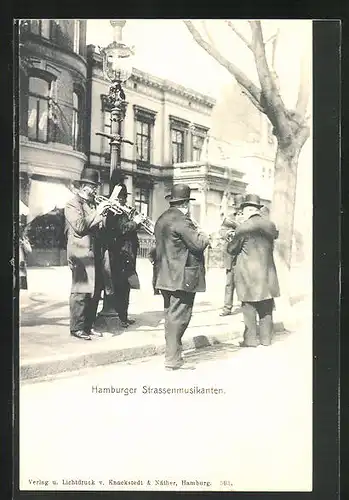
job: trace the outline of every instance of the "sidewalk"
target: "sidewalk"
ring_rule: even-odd
[[[152,265],[145,259],[139,259],[138,270],[141,283],[141,290],[132,290],[129,311],[130,317],[136,320],[135,324],[126,329],[121,328],[114,334],[105,334],[103,338],[96,338],[89,342],[79,340],[69,335],[69,317],[68,300],[70,289],[70,270],[66,267],[28,268],[28,291],[22,291],[20,298],[20,363],[21,379],[31,379],[78,369],[164,353],[163,301],[161,296],[154,296],[151,285]],[[183,339],[183,349],[193,349],[228,341],[235,344],[240,340],[243,329],[243,320],[239,308],[234,308],[232,316],[220,317],[224,293],[225,269],[210,269],[207,274],[207,291],[196,296],[191,323]],[[276,331],[283,331],[282,319],[275,312]],[[300,312],[303,302],[299,299],[295,308]],[[303,306],[302,316],[308,311],[308,307]],[[299,289],[299,280],[301,276],[297,276],[296,281]]]

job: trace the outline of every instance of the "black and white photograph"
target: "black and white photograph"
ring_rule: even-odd
[[[313,115],[313,21],[306,19],[70,19],[20,19],[15,22],[18,38],[18,184],[19,390],[19,490],[24,491],[226,491],[307,492],[313,489]]]

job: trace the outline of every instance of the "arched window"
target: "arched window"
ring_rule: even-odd
[[[49,100],[52,82],[46,80],[38,77],[29,77],[28,120],[28,138],[35,141],[44,142],[48,142],[48,131],[49,109]]]
[[[80,141],[81,135],[81,95],[74,91],[73,94],[73,109],[72,132],[72,145],[74,150],[79,150],[81,146],[81,139]]]

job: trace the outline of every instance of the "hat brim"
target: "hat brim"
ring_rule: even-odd
[[[95,182],[88,179],[79,179],[75,181],[76,183],[81,184],[81,183],[95,185],[93,186],[97,186],[101,185],[101,182]]]
[[[196,200],[196,199],[191,197],[179,198],[171,198],[171,195],[166,195],[165,198],[169,203],[181,201],[187,201]]]
[[[259,204],[251,202],[245,202],[240,205],[240,207],[241,209],[247,206],[252,206],[258,208],[260,208],[264,205],[260,204]]]

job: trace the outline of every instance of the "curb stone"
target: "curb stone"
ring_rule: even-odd
[[[52,357],[40,360],[33,360],[21,364],[20,371],[21,380],[26,381],[73,371],[120,362],[160,355],[165,354],[165,344],[163,340],[158,344],[155,343],[123,348],[112,348],[95,352],[69,356],[53,358]],[[212,335],[199,335],[183,340],[183,350],[198,350],[207,347],[225,343],[229,341],[236,342],[241,336],[241,332],[231,330]],[[274,329],[275,333],[284,331],[283,323],[279,322],[274,324]]]

